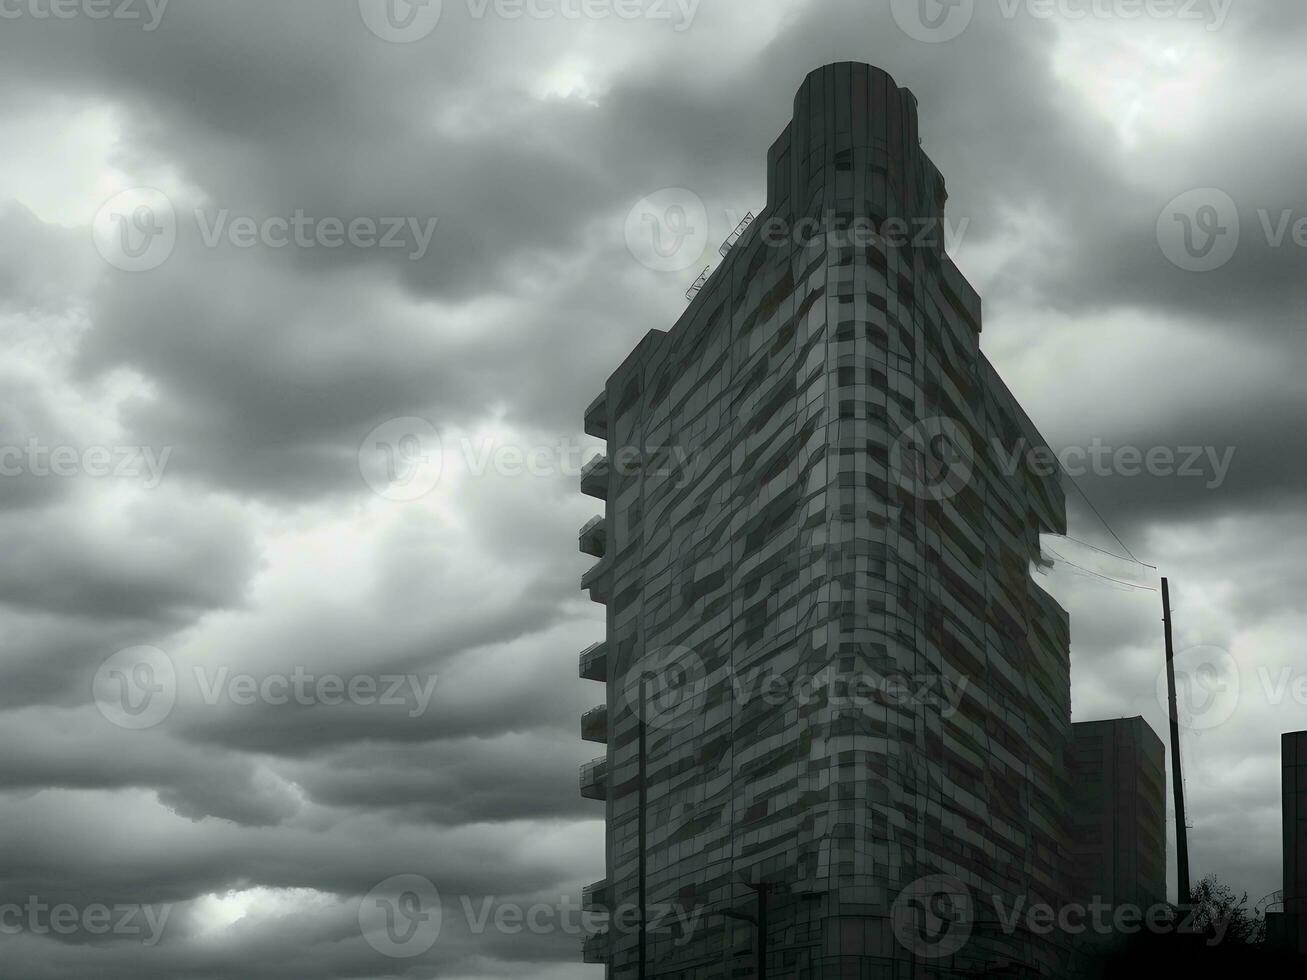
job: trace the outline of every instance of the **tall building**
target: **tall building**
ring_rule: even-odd
[[[812,72],[796,95],[793,119],[768,153],[768,201],[670,330],[648,333],[585,412],[585,431],[607,441],[607,454],[583,473],[582,490],[605,501],[605,514],[582,529],[581,549],[600,558],[581,583],[606,609],[607,637],[582,655],[581,676],[606,684],[606,701],[584,717],[583,736],[605,743],[604,755],[582,771],[582,793],[605,804],[607,877],[585,891],[589,907],[611,911],[609,931],[586,941],[585,956],[616,978],[675,977],[681,980],[755,976],[759,933],[773,977],[1057,975],[1063,948],[1022,921],[1005,931],[994,907],[1065,900],[1065,756],[1070,743],[1068,616],[1029,576],[1042,532],[1065,533],[1064,499],[1057,479],[1003,461],[1045,443],[979,349],[981,301],[943,250],[944,180],[919,145],[916,98],[875,67],[844,62]],[[675,926],[668,909],[695,914],[691,927]]]
[[[1112,906],[1129,905],[1145,910],[1166,901],[1165,746],[1142,717],[1074,723],[1071,762],[1073,785],[1070,805],[1072,894],[1076,902],[1086,904],[1098,900]]]
[[[1282,926],[1285,945],[1298,956],[1307,957],[1307,731],[1282,734],[1282,798],[1283,820],[1283,883],[1284,901]]]

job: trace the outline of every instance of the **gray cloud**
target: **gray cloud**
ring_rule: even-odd
[[[969,222],[956,259],[986,298],[985,349],[1054,446],[1234,447],[1224,482],[1087,474],[1080,485],[1135,552],[1173,577],[1184,643],[1226,646],[1247,669],[1239,711],[1217,730],[1186,738],[1195,868],[1218,871],[1257,897],[1277,886],[1278,731],[1301,726],[1300,705],[1268,703],[1257,671],[1293,667],[1302,581],[1291,550],[1303,535],[1301,253],[1259,240],[1257,211],[1299,207],[1302,11],[1246,0],[1219,33],[1161,25],[1003,21],[983,9],[958,41],[933,46],[906,39],[884,6],[862,2],[704,4],[687,32],[656,24],[475,21],[456,3],[426,42],[398,47],[372,37],[353,3],[172,1],[155,33],[125,23],[5,21],[0,66],[13,111],[39,108],[72,132],[89,106],[109,119],[103,161],[69,159],[54,134],[14,155],[0,225],[1,443],[171,447],[164,483],[6,475],[0,493],[0,738],[17,747],[0,765],[0,899],[176,903],[174,928],[159,947],[24,935],[6,940],[6,971],[14,977],[584,977],[574,936],[473,935],[455,915],[435,950],[409,966],[377,956],[357,931],[357,901],[388,874],[427,874],[447,898],[560,901],[603,873],[600,807],[577,798],[578,714],[602,695],[575,677],[575,652],[602,634],[602,611],[578,596],[575,529],[595,508],[577,495],[574,475],[465,474],[459,436],[531,448],[581,439],[580,413],[640,336],[672,323],[695,273],[653,274],[628,255],[621,230],[630,205],[660,187],[687,186],[706,201],[714,246],[763,195],[763,161],[805,73],[830,60],[871,60],[918,94],[924,144],[948,179],[950,216]],[[1141,714],[1166,733],[1154,690],[1161,643],[1155,593],[1122,591],[1063,566],[1043,580],[1072,613],[1075,718]],[[193,669],[265,676],[298,668],[349,675],[408,672],[439,677],[429,712],[202,702]],[[193,214],[439,219],[428,251],[207,246]],[[178,248],[159,269],[128,275],[99,260],[86,224],[115,189],[136,184],[166,186],[179,218]],[[1197,276],[1168,264],[1155,238],[1156,219],[1174,195],[1195,186],[1221,186],[1239,202],[1246,240],[1226,268]],[[445,437],[446,477],[427,499],[408,505],[377,497],[359,474],[358,449],[375,425],[400,416],[426,417]],[[108,654],[143,643],[166,650],[184,682],[170,718],[144,733],[117,730],[94,709],[90,679]],[[1072,491],[1074,535],[1118,546]],[[66,212],[49,209],[49,173],[66,174]]]

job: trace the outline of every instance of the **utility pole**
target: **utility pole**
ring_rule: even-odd
[[[1176,827],[1177,855],[1177,891],[1178,902],[1182,907],[1187,905],[1191,898],[1188,848],[1179,739],[1179,728],[1170,603],[1168,579],[1162,576],[1161,582],[1168,691],[1173,790]]]

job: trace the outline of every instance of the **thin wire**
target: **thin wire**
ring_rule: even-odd
[[[1073,476],[1062,467],[1063,472],[1079,492],[1094,514],[1107,529],[1133,562],[1144,565],[1137,559],[1110,525],[1103,517]]]
[[[1063,534],[1058,536],[1110,557],[1123,561],[1131,561],[1143,567],[1157,571],[1157,566],[1142,562],[1132,557],[1128,558],[1103,549],[1074,537],[1070,535]]]

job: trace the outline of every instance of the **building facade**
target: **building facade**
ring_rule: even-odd
[[[768,201],[670,330],[647,334],[586,411],[585,428],[608,448],[582,475],[582,491],[605,501],[604,514],[582,529],[581,550],[600,558],[581,583],[606,608],[607,636],[582,655],[581,676],[605,684],[605,701],[582,720],[583,736],[603,745],[603,755],[581,771],[582,794],[605,805],[607,877],[585,891],[588,907],[610,912],[608,932],[586,939],[585,956],[615,978],[755,977],[760,932],[772,978],[1058,975],[1065,951],[1053,938],[1001,924],[995,904],[1061,903],[1068,896],[1065,813],[1070,722],[1068,618],[1029,576],[1042,532],[1065,533],[1064,501],[1058,480],[1000,464],[1013,452],[1045,443],[980,351],[981,301],[943,250],[944,180],[919,145],[916,98],[878,68],[845,62],[812,72],[796,95],[793,120],[768,153]]]
[[[1070,769],[1073,779],[1070,811],[1073,900],[1085,905],[1097,900],[1112,906],[1129,905],[1145,910],[1166,902],[1166,780],[1164,744],[1142,717],[1075,723]]]
[[[1283,886],[1284,901],[1281,927],[1284,945],[1297,956],[1307,957],[1307,731],[1282,734]]]

